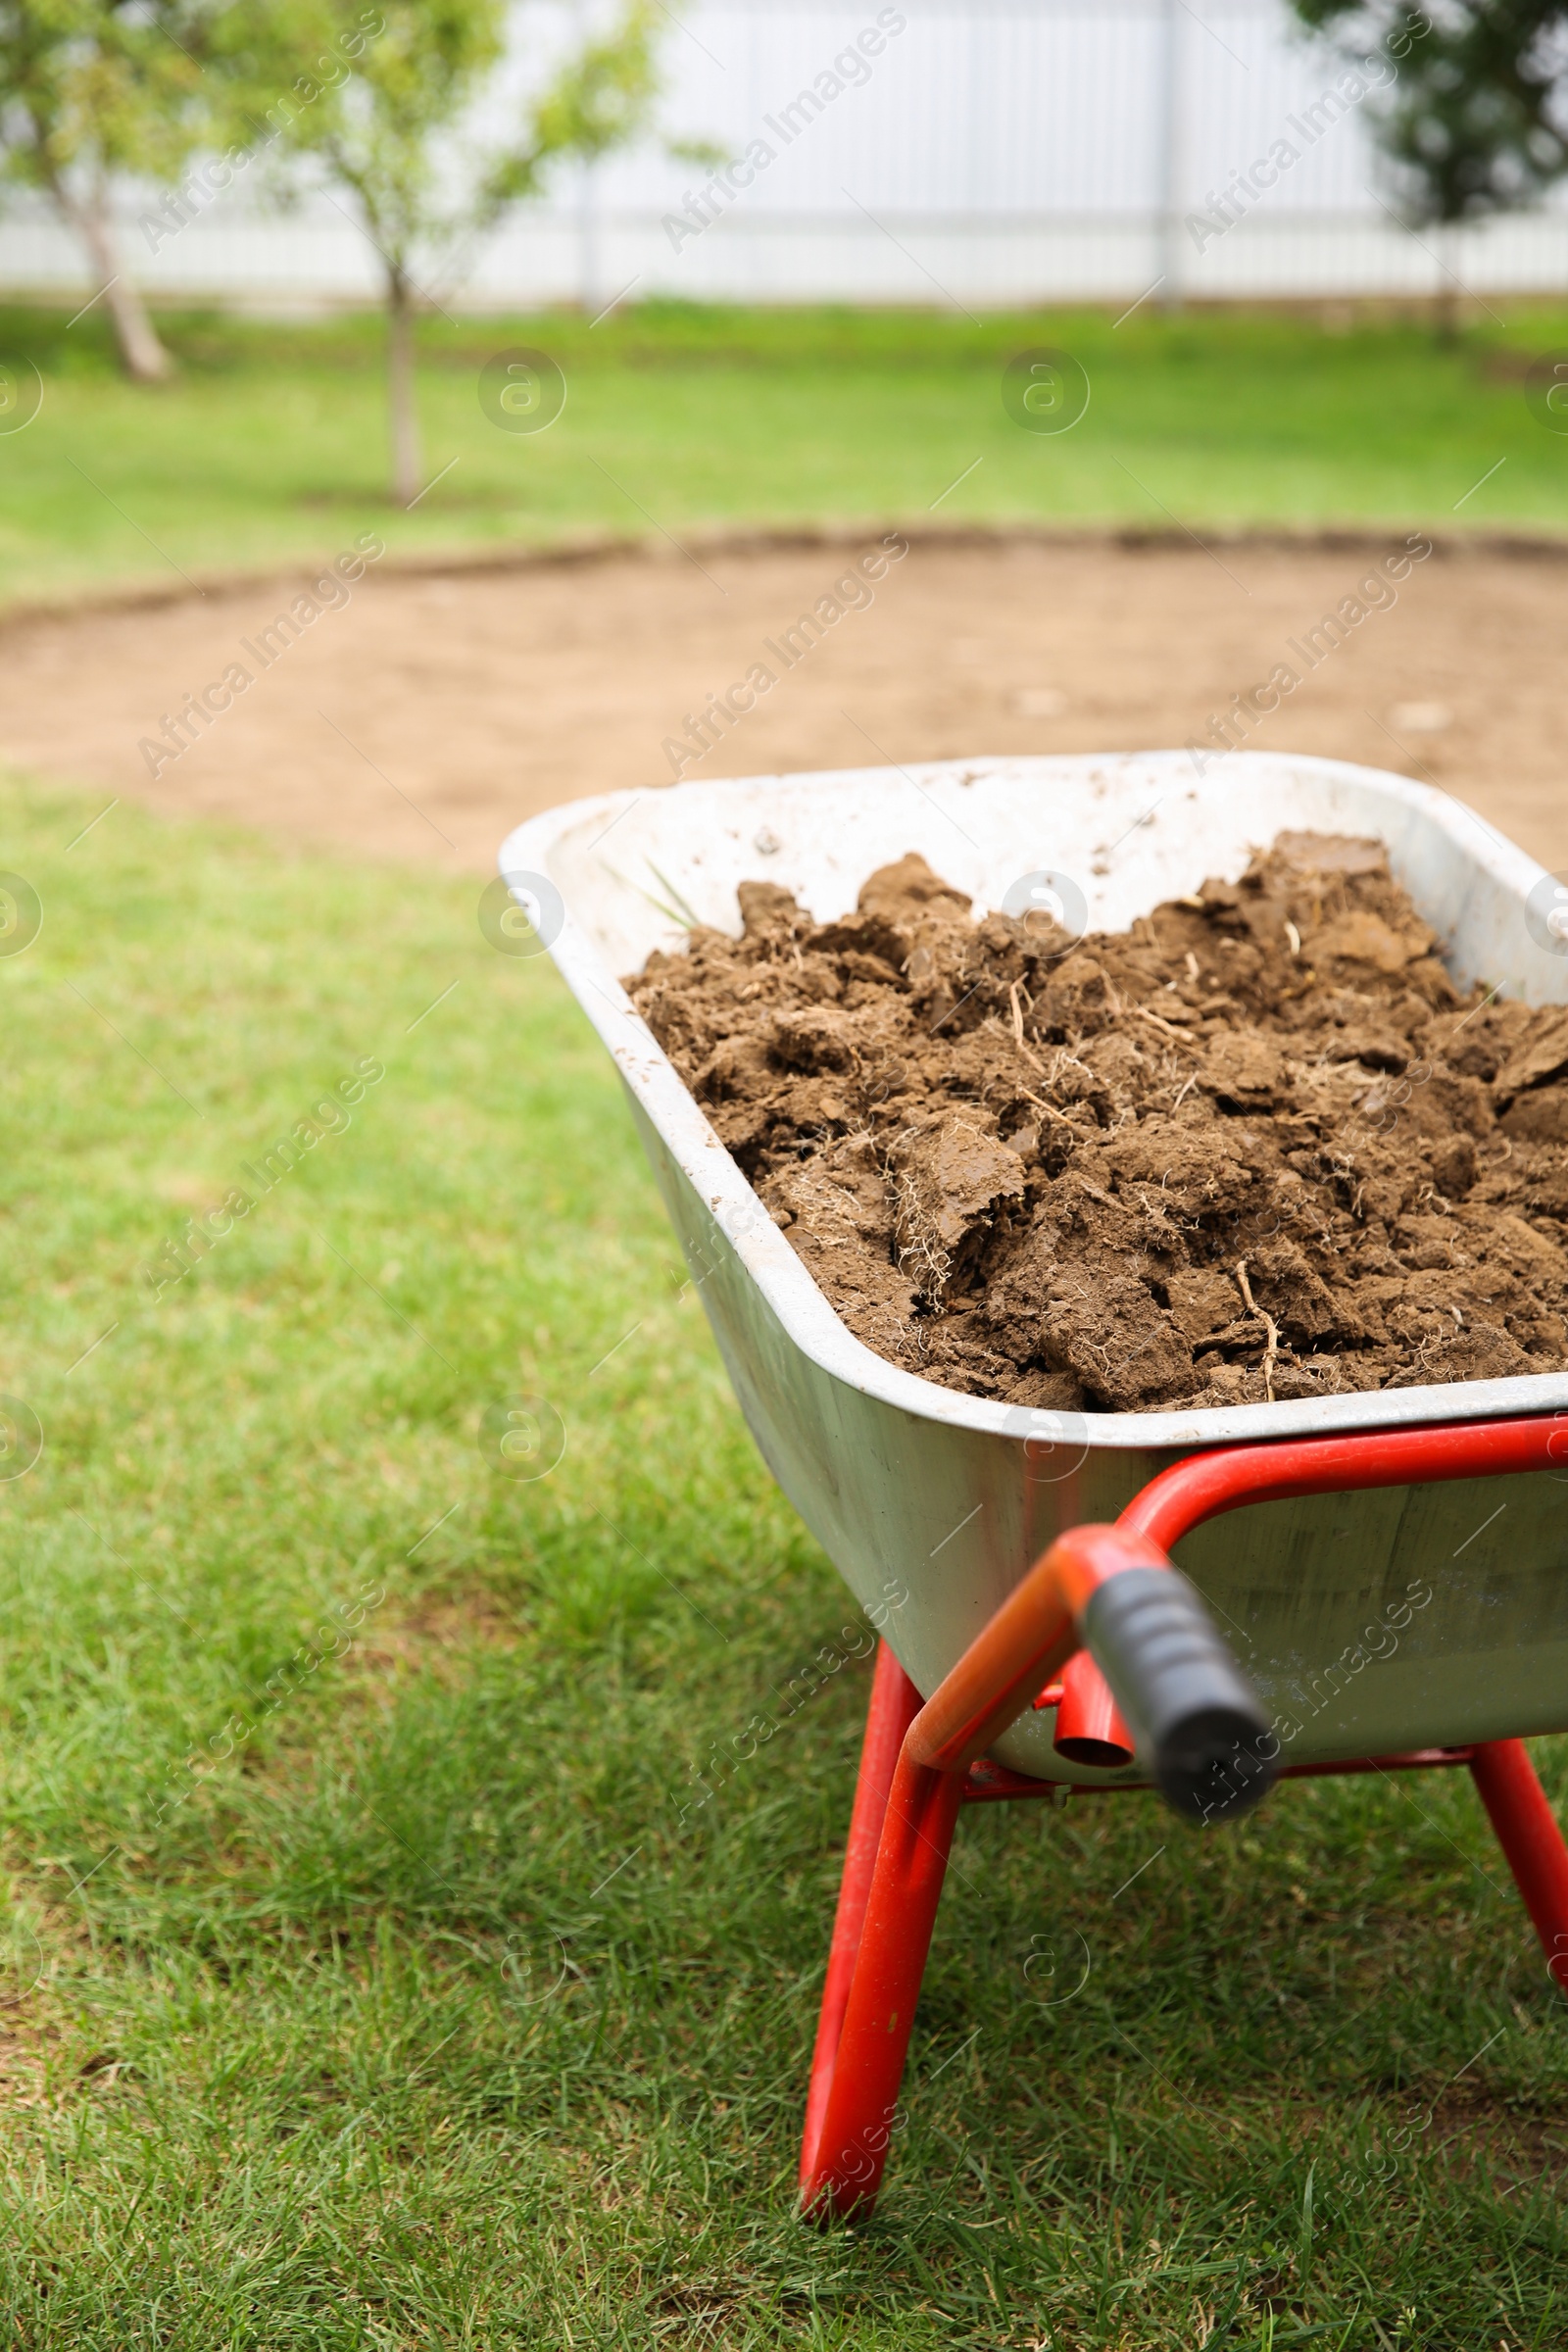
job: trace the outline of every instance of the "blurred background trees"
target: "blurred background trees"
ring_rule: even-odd
[[[626,0],[617,18],[555,60],[528,97],[482,113],[506,45],[507,0],[387,0],[384,7],[348,0],[0,0],[0,172],[43,194],[87,249],[128,375],[148,384],[166,377],[171,364],[116,236],[110,200],[116,180],[152,182],[171,192],[150,220],[154,247],[190,216],[178,185],[197,154],[216,154],[228,174],[265,149],[275,185],[336,188],[379,257],[386,314],[392,488],[406,506],[422,486],[414,364],[415,319],[428,282],[460,275],[466,253],[510,208],[536,194],[558,159],[592,159],[636,133],[656,98],[654,0]]]
[[[86,248],[103,291],[126,371],[138,380],[155,382],[168,372],[169,361],[134,281],[122,267],[110,215],[111,184],[120,173],[172,182],[198,147],[222,143],[226,102],[234,83],[225,68],[242,60],[246,46],[239,9],[190,0],[0,0],[0,172],[43,193]]]
[[[406,507],[423,486],[414,375],[414,324],[426,271],[442,279],[460,269],[464,254],[513,206],[537,193],[551,165],[562,158],[593,158],[636,132],[657,96],[652,0],[630,0],[607,34],[589,37],[556,66],[537,94],[517,104],[493,131],[474,130],[470,122],[503,56],[509,13],[504,0],[390,0],[354,21],[350,38],[373,16],[381,24],[357,50],[352,71],[294,126],[300,153],[349,197],[382,266],[386,318],[393,497]]]
[[[1386,96],[1372,102],[1380,145],[1389,160],[1408,222],[1446,231],[1461,223],[1530,205],[1568,169],[1568,9],[1557,0],[1438,0],[1420,9],[1389,0],[1291,0],[1296,13],[1309,28],[1327,33],[1352,61],[1376,54],[1395,70]],[[1437,303],[1443,332],[1453,332],[1458,283],[1449,270]]]

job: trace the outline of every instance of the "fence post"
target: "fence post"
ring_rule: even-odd
[[[1157,237],[1160,308],[1171,311],[1180,309],[1183,297],[1183,268],[1181,250],[1181,192],[1184,165],[1182,132],[1183,52],[1180,0],[1157,0],[1154,51],[1159,147],[1159,217]]]

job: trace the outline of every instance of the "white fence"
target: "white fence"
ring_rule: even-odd
[[[599,308],[659,293],[701,299],[906,301],[976,307],[1071,298],[1129,303],[1151,291],[1195,299],[1428,293],[1450,277],[1478,292],[1568,286],[1568,205],[1557,203],[1440,241],[1401,229],[1366,127],[1376,95],[1359,96],[1332,52],[1304,38],[1281,0],[689,0],[665,30],[661,135],[587,172],[564,169],[548,198],[510,219],[455,279],[447,261],[430,256],[430,281],[447,307],[513,308],[564,299]],[[143,206],[127,199],[122,224],[128,267],[155,293],[293,309],[372,297],[377,259],[342,209],[320,195],[286,215],[271,205],[258,165],[172,235],[142,230]],[[64,293],[92,285],[77,250],[46,214],[15,198],[0,217],[0,288]],[[514,91],[583,19],[573,0],[538,0],[518,12],[508,84]],[[666,152],[671,138],[703,138],[740,160],[726,183]]]

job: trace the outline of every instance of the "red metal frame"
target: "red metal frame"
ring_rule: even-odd
[[[984,1759],[986,1746],[1032,1702],[1057,1706],[1057,1736],[1132,1749],[1112,1697],[1078,1639],[1078,1619],[1099,1583],[1128,1567],[1169,1567],[1169,1548],[1203,1520],[1249,1503],[1332,1492],[1568,1467],[1568,1419],[1556,1415],[1227,1448],[1183,1459],[1146,1486],[1112,1527],[1081,1527],[1060,1538],[1031,1569],[926,1703],[884,1644],[879,1651],[816,2040],[801,2163],[802,2203],[811,2215],[866,2213],[874,2203],[895,2129],[905,2059],[957,1815],[962,1803],[1050,1795],[1060,1786],[1012,1773]],[[1521,1740],[1507,1739],[1477,1745],[1289,1769],[1283,1777],[1468,1764],[1558,1985],[1568,1992],[1568,1849]]]

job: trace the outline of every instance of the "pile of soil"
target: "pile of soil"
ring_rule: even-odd
[[[870,875],[850,917],[819,925],[775,884],[741,885],[742,938],[697,928],[683,953],[656,955],[625,986],[729,1149],[849,1328],[888,1360],[959,1391],[1033,1406],[1130,1411],[1235,1403],[1560,1370],[1568,1356],[1568,1012],[1457,992],[1378,843],[1284,833],[1237,884],[1214,880],[1118,933],[1072,939],[1043,915],[971,917],[969,902],[912,855]]]

